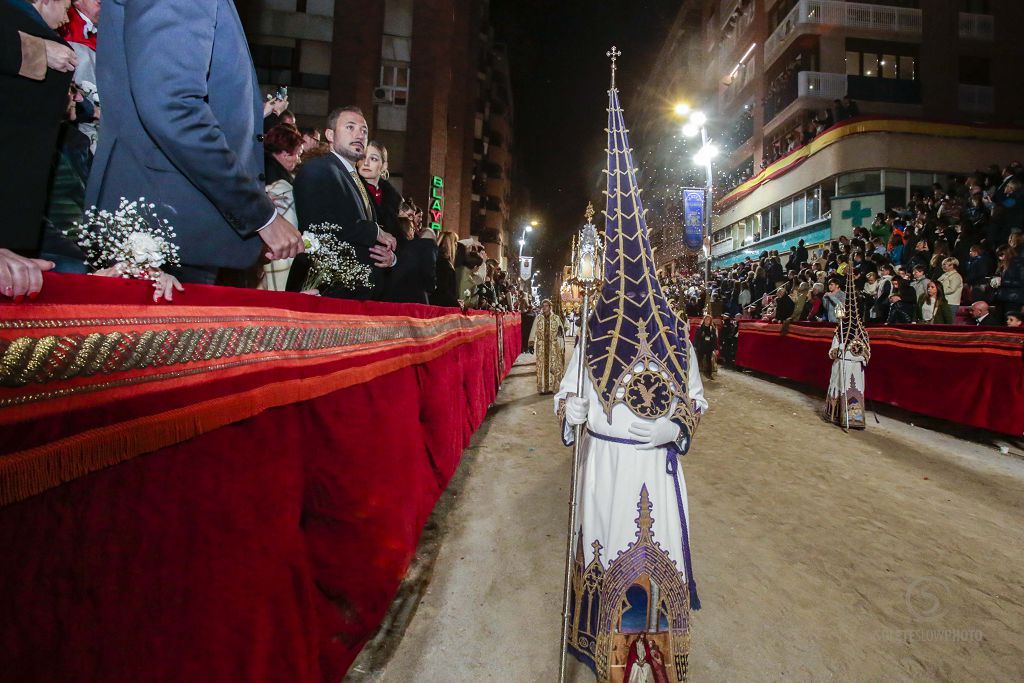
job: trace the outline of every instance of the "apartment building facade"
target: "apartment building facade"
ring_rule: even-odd
[[[914,192],[930,191],[932,183],[1019,158],[1024,152],[1024,96],[1013,73],[1024,54],[1024,44],[1016,34],[1024,19],[1024,4],[1010,0],[871,0],[863,3],[832,0],[730,0],[701,3],[700,27],[684,37],[704,58],[689,65],[697,97],[712,114],[707,128],[723,152],[716,160],[715,211],[711,250],[713,266],[728,265],[771,249],[786,249],[801,239],[811,243],[846,234],[865,221],[865,213],[904,204]],[[856,103],[858,116],[847,121],[835,120],[834,101],[848,96]]]
[[[512,98],[505,47],[496,42],[489,20],[489,0],[382,0],[367,3],[350,0],[239,0],[238,6],[245,25],[258,78],[267,93],[287,84],[291,109],[302,126],[322,127],[331,108],[355,103],[366,113],[372,137],[385,145],[389,151],[390,182],[431,214],[429,221],[436,229],[453,230],[463,238],[476,235],[485,245],[490,255],[505,264],[509,251],[508,222],[512,190]]]

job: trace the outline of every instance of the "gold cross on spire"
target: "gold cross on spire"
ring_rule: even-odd
[[[621,56],[622,52],[618,50],[616,46],[613,45],[609,51],[605,54],[611,59],[611,84],[613,89],[615,86],[615,77],[617,69],[617,58]]]
[[[592,202],[588,202],[587,210],[586,208],[585,213],[585,217],[587,224],[591,224],[594,216],[595,212]]]

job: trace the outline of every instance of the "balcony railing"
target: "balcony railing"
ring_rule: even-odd
[[[787,39],[796,32],[801,25],[836,26],[912,35],[920,35],[922,30],[922,11],[915,9],[832,0],[802,0],[787,14],[765,43],[765,54],[766,66],[780,54]]]
[[[798,73],[798,96],[824,98],[831,100],[840,99],[847,95],[847,75],[843,74],[807,71],[803,71]]]
[[[989,86],[982,86],[959,84],[959,106],[962,112],[990,113],[994,111],[994,88]]]
[[[711,252],[712,257],[716,257],[733,251],[734,247],[734,241],[733,237],[728,237],[723,241],[716,244],[712,245]]]
[[[986,14],[979,14],[959,12],[959,37],[965,39],[988,41],[994,41],[994,16]]]

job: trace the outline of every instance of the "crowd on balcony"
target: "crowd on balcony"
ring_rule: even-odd
[[[0,80],[14,106],[0,109],[0,135],[16,164],[7,165],[0,191],[12,215],[0,228],[0,295],[13,300],[36,298],[47,270],[123,277],[130,272],[120,262],[95,263],[82,248],[80,225],[92,203],[113,220],[120,219],[121,199],[146,207],[145,194],[153,198],[154,216],[167,221],[181,260],[143,274],[154,282],[154,299],[170,299],[187,284],[216,284],[305,292],[312,295],[501,310],[517,309],[523,294],[476,238],[460,239],[455,231],[433,229],[424,222],[424,211],[389,182],[388,149],[372,139],[364,114],[355,106],[335,108],[319,127],[298,128],[284,87],[266,96],[262,112],[243,105],[261,96],[248,65],[219,57],[213,41],[224,41],[224,49],[248,54],[237,33],[194,3],[168,2],[136,17],[115,5],[101,12],[101,0],[0,0]],[[356,285],[350,276],[309,287],[309,273],[319,267],[312,251],[317,231],[352,250],[347,266],[366,274]],[[112,42],[98,50],[98,36],[109,32]],[[214,98],[208,90],[216,83],[222,88]],[[187,41],[189,57],[179,47]]]
[[[857,305],[868,324],[960,324],[1021,326],[1024,303],[1024,167],[1015,162],[1004,167],[994,166],[966,177],[954,178],[945,186],[936,183],[930,195],[915,194],[909,204],[877,215],[871,225],[854,229],[854,234],[811,249],[802,241],[787,252],[768,251],[729,268],[713,271],[709,289],[700,274],[681,274],[662,282],[681,310],[690,316],[701,314],[708,293],[712,312],[715,316],[783,322],[814,321],[836,322],[836,305]],[[853,274],[853,290],[848,291],[849,274]]]
[[[764,144],[764,154],[761,165],[762,170],[789,153],[807,144],[836,124],[860,115],[858,103],[847,96],[834,100],[832,108],[813,113],[809,112],[804,113],[793,126],[767,139]]]

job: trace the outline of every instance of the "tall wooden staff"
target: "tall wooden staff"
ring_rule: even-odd
[[[579,239],[573,254],[573,271],[570,283],[579,287],[582,294],[582,306],[580,311],[579,354],[576,383],[576,396],[582,396],[584,389],[584,374],[586,365],[587,323],[590,314],[591,296],[597,293],[601,280],[601,246],[596,227],[592,222],[594,214],[593,205],[589,204],[585,214],[587,221],[579,233]],[[583,425],[576,425],[573,449],[570,495],[570,507],[566,557],[559,674],[560,683],[565,682],[567,648],[570,625],[570,604],[572,589],[572,577],[576,538],[576,512],[579,482],[578,472]]]

